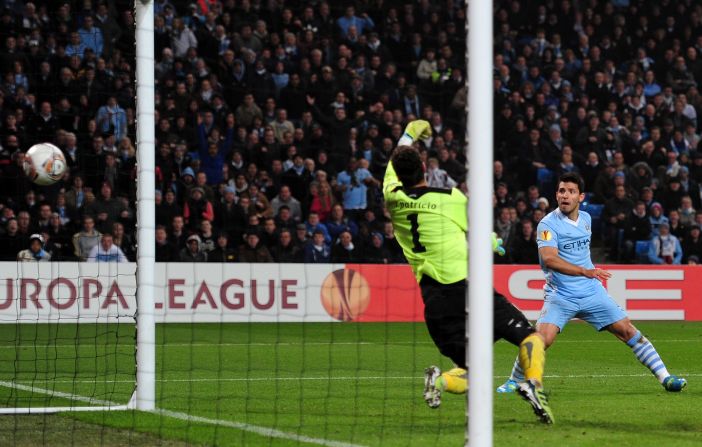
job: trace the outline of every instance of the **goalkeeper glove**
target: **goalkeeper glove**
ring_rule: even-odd
[[[492,250],[500,256],[504,256],[506,252],[504,247],[503,246],[503,241],[502,239],[497,237],[497,235],[494,231],[491,236],[492,240]]]
[[[409,123],[406,127],[403,136],[408,136],[414,141],[420,140],[424,140],[431,137],[432,133],[432,130],[429,122],[424,120],[416,120]]]

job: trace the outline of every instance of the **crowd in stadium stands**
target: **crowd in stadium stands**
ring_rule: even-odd
[[[459,0],[371,1],[155,0],[156,148],[156,261],[261,262],[405,262],[379,192],[389,157],[408,120],[420,118],[431,122],[434,134],[421,150],[429,186],[465,188],[465,4]],[[702,6],[699,1],[645,0],[548,0],[537,2],[495,0],[494,46],[495,150],[495,230],[506,243],[508,255],[494,260],[505,263],[538,263],[535,232],[538,221],[553,209],[556,180],[564,172],[578,171],[587,183],[585,208],[593,217],[593,242],[609,247],[610,262],[700,263],[702,148],[698,148],[702,118]],[[135,259],[135,35],[132,2],[124,0],[16,2],[6,0],[0,18],[0,259],[13,261],[21,250],[27,259],[78,260]],[[63,181],[49,187],[33,186],[22,172],[23,154],[33,143],[51,141],[64,151],[71,169]]]

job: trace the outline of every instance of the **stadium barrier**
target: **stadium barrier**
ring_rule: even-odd
[[[157,322],[324,322],[345,321],[368,322],[423,321],[423,307],[419,289],[408,265],[306,264],[221,264],[214,268],[212,264],[158,263],[155,270],[155,313]],[[38,263],[9,263],[0,263],[0,323],[83,322],[117,322],[121,318],[133,318],[136,312],[136,264]],[[702,276],[696,266],[654,266],[606,265],[613,275],[605,284],[613,298],[634,320],[677,320],[702,321]],[[543,275],[538,266],[500,265],[494,267],[495,288],[506,296],[532,319],[537,318],[543,301]]]

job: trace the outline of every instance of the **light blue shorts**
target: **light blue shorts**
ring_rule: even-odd
[[[596,293],[587,297],[581,298],[566,298],[556,295],[546,296],[544,305],[539,318],[536,324],[547,323],[556,325],[561,332],[570,319],[574,318],[578,318],[587,322],[599,331],[609,325],[626,318],[626,314],[607,293],[603,287]]]

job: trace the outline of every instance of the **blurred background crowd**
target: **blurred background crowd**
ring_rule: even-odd
[[[434,134],[422,150],[430,186],[465,188],[465,4],[460,0],[412,1],[155,0],[157,261],[262,262],[405,262],[379,192],[388,159],[408,120],[420,118],[431,122]],[[593,244],[606,248],[609,262],[696,263],[700,258],[702,152],[697,152],[702,112],[698,84],[702,78],[702,3],[698,1],[589,0],[495,1],[494,45],[495,151],[495,231],[505,240],[508,255],[495,262],[536,263],[535,224],[554,207],[555,182],[560,173],[577,171],[585,178],[587,195],[583,208],[593,215]],[[130,0],[4,2],[0,20],[0,258],[10,261],[30,245],[31,234],[42,233],[44,259],[87,259],[97,245],[135,259],[135,144],[134,15]],[[41,141],[51,141],[63,150],[71,168],[63,181],[48,188],[31,184],[22,172],[23,151]]]

